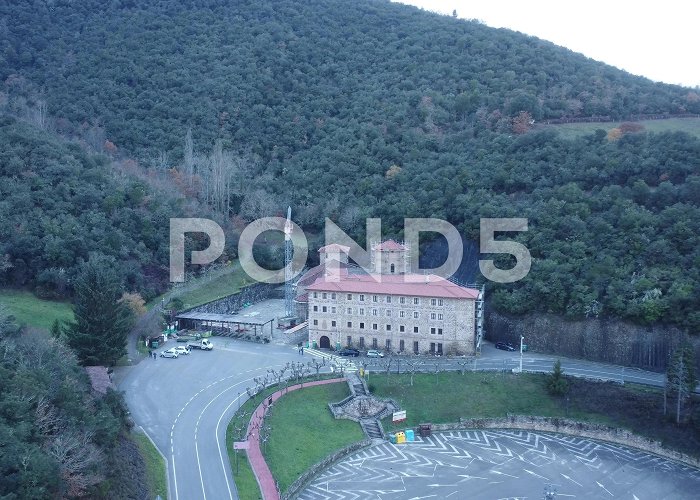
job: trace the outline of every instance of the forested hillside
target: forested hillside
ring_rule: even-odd
[[[0,224],[4,229],[0,244],[0,285],[31,288],[40,296],[47,298],[62,298],[68,296],[79,265],[93,254],[111,255],[127,290],[141,292],[147,299],[167,286],[169,217],[178,215],[182,211],[175,198],[165,198],[153,192],[149,185],[135,177],[119,176],[106,157],[90,154],[77,144],[66,142],[9,117],[0,117]]]
[[[251,218],[280,214],[289,203],[300,225],[318,232],[326,215],[353,234],[362,234],[365,216],[381,216],[385,232],[399,236],[404,217],[433,216],[447,219],[471,238],[477,238],[479,217],[529,217],[530,231],[517,237],[527,244],[536,260],[528,278],[514,285],[493,287],[493,304],[503,312],[549,311],[574,317],[615,316],[642,322],[672,322],[696,332],[700,325],[700,244],[700,140],[681,133],[649,134],[635,125],[567,141],[553,132],[534,129],[547,118],[601,116],[624,120],[636,115],[700,113],[700,95],[689,89],[650,82],[534,38],[383,1],[358,0],[180,1],[49,2],[29,0],[0,6],[2,110],[82,141],[116,158],[133,158],[143,167],[168,170],[183,193],[203,201],[225,217]],[[165,245],[164,234],[147,235]]]
[[[143,463],[125,433],[127,429],[127,411],[119,394],[110,389],[104,397],[92,391],[87,374],[78,364],[75,355],[62,342],[36,335],[18,335],[18,328],[0,307],[0,497],[10,499],[82,498],[107,499],[144,498],[147,494],[142,471]]]

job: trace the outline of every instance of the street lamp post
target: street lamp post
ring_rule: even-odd
[[[519,373],[523,373],[522,372],[523,364],[522,366],[523,360],[523,344],[524,336],[521,335],[520,338],[520,362]]]

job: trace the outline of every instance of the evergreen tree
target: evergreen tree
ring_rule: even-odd
[[[562,371],[560,360],[557,360],[554,365],[552,374],[549,377],[547,384],[547,388],[549,393],[555,396],[563,396],[568,390],[568,383],[563,374],[563,369]]]
[[[133,314],[127,304],[120,300],[122,293],[120,280],[115,270],[113,260],[103,257],[92,257],[89,262],[83,265],[81,272],[74,285],[75,291],[74,319],[65,330],[67,342],[76,352],[82,365],[102,365],[113,366],[126,352],[127,335],[133,322]]]

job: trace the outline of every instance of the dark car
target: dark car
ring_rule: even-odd
[[[348,356],[357,357],[361,354],[358,350],[350,348],[345,348],[340,350],[336,353],[336,354],[340,356]]]
[[[501,342],[497,342],[494,346],[498,349],[509,351],[514,351],[516,350],[514,346],[512,344],[508,343]]]

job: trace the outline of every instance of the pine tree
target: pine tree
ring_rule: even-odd
[[[561,365],[560,360],[557,360],[554,365],[552,374],[549,377],[547,384],[547,388],[549,393],[555,396],[563,396],[568,390],[568,383],[563,374],[563,370],[561,369]]]
[[[120,280],[115,270],[113,261],[103,257],[92,257],[89,262],[82,266],[81,272],[74,285],[75,295],[74,314],[75,320],[67,325],[65,333],[68,344],[74,349],[81,363],[86,366],[95,365],[113,366],[126,352],[127,335],[133,323],[133,315],[127,304],[120,300],[122,293]]]

